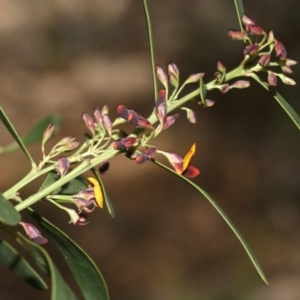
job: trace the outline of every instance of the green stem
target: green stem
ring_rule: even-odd
[[[119,151],[113,149],[109,149],[102,154],[94,158],[89,161],[84,161],[79,165],[63,177],[57,181],[35,194],[32,195],[15,206],[16,210],[20,211],[32,205],[38,201],[51,194],[55,190],[60,187],[92,168],[98,165],[102,162],[108,160],[113,157],[117,155]]]
[[[90,162],[85,161],[79,165],[70,172],[60,179],[46,188],[31,196],[24,200],[20,203],[16,205],[16,209],[20,211],[32,205],[36,202],[50,194],[55,190],[80,175],[103,162],[108,160],[120,153],[119,151],[112,149],[108,149],[98,156],[95,157],[89,161]],[[38,177],[54,169],[53,165],[46,168],[35,173],[30,172],[27,176],[12,188],[4,193],[4,197],[9,199],[16,192],[22,187]],[[197,89],[178,100],[174,101],[168,108],[168,113],[173,111],[199,95],[199,87]],[[226,75],[225,81],[228,81],[234,78],[244,75],[243,67],[241,64],[240,66],[228,73]],[[152,124],[156,123],[158,120],[155,113],[152,113],[148,119]],[[146,129],[137,128],[130,136],[137,136]],[[215,83],[215,80],[213,80],[206,85],[208,90],[214,87]]]
[[[153,78],[154,94],[154,99],[156,99],[158,92],[157,83],[155,66],[154,49],[153,40],[151,23],[148,6],[147,1],[148,0],[143,0],[144,8],[146,19],[148,31],[148,35],[150,51],[151,62],[152,74]]]

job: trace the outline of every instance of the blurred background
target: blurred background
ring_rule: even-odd
[[[184,155],[193,142],[197,142],[197,153],[192,163],[201,169],[201,175],[194,181],[209,192],[237,226],[255,252],[270,283],[269,289],[260,280],[244,251],[227,226],[205,199],[186,184],[150,164],[137,165],[122,156],[111,159],[111,167],[104,179],[115,207],[116,219],[111,219],[106,210],[98,210],[90,215],[90,224],[83,227],[69,226],[69,216],[44,202],[38,204],[36,209],[67,232],[95,260],[107,282],[112,300],[157,300],[298,300],[300,292],[300,238],[299,234],[300,220],[299,152],[300,142],[299,131],[270,95],[253,82],[250,89],[231,91],[225,95],[215,92],[209,93],[207,97],[216,101],[214,108],[203,109],[193,103],[189,106],[196,111],[198,120],[196,126],[188,123],[183,112],[177,122],[155,141],[160,149]],[[68,135],[74,135],[82,141],[86,130],[81,118],[82,111],[92,112],[96,106],[109,105],[114,117],[116,105],[121,103],[147,116],[153,109],[153,91],[147,32],[142,1],[74,0],[0,0],[0,93],[1,105],[21,135],[37,120],[48,113],[59,113],[63,119],[62,129],[52,143]],[[218,58],[230,69],[238,65],[242,58],[243,43],[229,40],[226,30],[238,27],[233,0],[185,0],[149,1],[154,37],[156,62],[165,66],[171,59],[179,66],[181,81],[193,73],[206,71],[206,81],[211,79],[215,69],[215,63]],[[246,14],[267,30],[273,29],[276,37],[285,44],[289,58],[299,60],[300,38],[299,4],[298,0],[252,0],[244,1]],[[49,299],[50,293],[37,292],[22,282],[4,266],[0,264],[0,299]],[[1,157],[1,191],[6,190],[28,172],[29,166],[23,154],[19,151],[8,156]],[[283,86],[280,82],[278,89],[295,109],[300,114],[299,87]],[[55,248],[49,243],[45,248],[52,253],[66,280],[78,291],[68,269]],[[23,198],[36,192],[42,181],[38,181],[22,190]],[[6,145],[13,140],[1,124],[1,144]],[[39,145],[29,147],[37,161],[41,156]],[[293,78],[300,82],[299,68],[295,67]]]

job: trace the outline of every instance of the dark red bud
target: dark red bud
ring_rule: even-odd
[[[228,36],[232,38],[234,40],[244,40],[244,39],[246,36],[246,34],[240,31],[229,30],[228,32]]]
[[[110,165],[109,161],[104,161],[106,162],[102,162],[99,167],[99,170],[100,174],[106,174],[109,169]]]
[[[250,25],[246,27],[247,32],[251,33],[249,34],[260,35],[264,35],[265,33],[265,32],[260,26],[256,25]]]
[[[277,79],[276,74],[270,71],[268,73],[268,82],[270,86],[276,86],[277,84]]]
[[[221,93],[225,94],[226,93],[228,92],[230,88],[229,84],[224,84],[222,85],[221,85],[220,89]]]
[[[287,56],[287,53],[285,48],[283,44],[279,41],[275,39],[275,51],[277,58],[278,56],[280,60],[285,60]]]
[[[246,55],[252,55],[257,53],[259,49],[259,45],[255,44],[250,44],[252,45],[247,45],[244,49],[243,54]]]
[[[245,26],[248,25],[252,25],[252,26],[257,24],[251,19],[245,15],[243,15],[242,18],[242,22]]]
[[[269,54],[265,54],[263,55],[262,55],[258,62],[260,66],[265,67],[269,64],[271,57],[271,55]]]

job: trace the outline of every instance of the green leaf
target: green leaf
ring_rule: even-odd
[[[255,74],[251,74],[250,76],[266,89],[276,100],[283,109],[294,123],[297,127],[299,130],[300,128],[300,118],[299,116],[289,104],[274,88],[270,87],[267,83],[263,81],[256,75]]]
[[[29,153],[22,140],[16,131],[9,119],[6,115],[1,106],[0,109],[0,118],[3,123],[7,129],[13,137],[24,153],[27,157],[31,163],[32,166],[35,166],[34,160],[33,159]]]
[[[112,218],[115,218],[115,214],[112,202],[109,196],[106,188],[101,178],[101,177],[98,172],[94,171],[93,172],[97,178],[100,184],[106,206],[107,206],[108,211]]]
[[[26,144],[30,144],[42,141],[44,132],[48,126],[48,125],[52,124],[55,126],[55,130],[58,130],[60,126],[62,121],[60,116],[55,114],[53,114],[45,117],[36,123],[22,138],[23,143]]]
[[[81,191],[87,189],[88,185],[85,178],[82,176],[78,176],[61,187],[53,192],[52,194],[55,195],[59,194],[60,195],[72,195],[76,194]],[[60,179],[60,175],[57,175],[56,172],[52,171],[48,173],[47,177],[43,183],[39,190],[40,191],[46,188],[52,184]]]
[[[210,195],[193,182],[187,178],[177,173],[170,168],[159,162],[155,160],[152,160],[155,164],[179,177],[183,180],[190,184],[190,185],[202,194],[209,202],[223,219],[227,224],[238,239],[245,250],[251,261],[258,273],[260,277],[267,286],[268,282],[258,261],[256,257],[251,249],[241,234],[229,218],[224,212],[212,198]]]
[[[237,16],[240,28],[240,29],[243,33],[245,31],[242,23],[242,17],[244,14],[243,1],[241,0],[234,0]]]
[[[48,126],[49,124],[53,124],[55,127],[56,132],[60,127],[61,123],[61,119],[60,116],[54,114],[52,115],[46,116],[46,117],[42,119],[37,123],[22,137],[21,138],[24,144],[26,144],[26,145],[38,142],[42,140],[44,132]],[[4,147],[0,147],[0,154],[13,152],[14,151],[18,149],[18,144],[14,142]]]
[[[5,241],[0,239],[0,261],[10,269],[18,276],[24,281],[35,288],[41,290],[47,290],[47,285],[44,281],[39,275],[21,255],[11,245]]]
[[[65,259],[85,299],[92,300],[108,300],[109,296],[106,284],[100,272],[95,264],[89,256],[72,240],[64,233],[44,218],[40,216],[31,210],[29,212],[34,219],[35,219],[48,235],[49,237],[56,245]]]
[[[0,222],[10,226],[14,226],[18,224],[21,220],[21,216],[20,214],[11,203],[11,202],[4,198],[1,192],[0,193]]]
[[[51,277],[52,288],[51,289],[51,300],[62,300],[60,299],[69,300],[77,300],[76,296],[65,281],[56,267],[53,262],[51,258],[45,249],[37,244],[29,240],[19,233],[17,233],[17,239],[20,243],[31,255],[42,272]]]

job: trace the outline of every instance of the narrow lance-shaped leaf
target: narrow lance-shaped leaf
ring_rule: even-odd
[[[268,282],[258,261],[256,257],[251,249],[241,234],[229,218],[224,212],[212,198],[212,197],[201,188],[193,182],[187,178],[177,173],[168,167],[158,161],[152,160],[155,164],[168,171],[176,175],[186,182],[188,183],[205,197],[214,208],[227,224],[241,243],[249,257],[251,261],[264,283],[268,285]]]
[[[17,251],[17,250],[4,240],[0,240],[0,261],[15,273],[19,277],[28,284],[35,288],[39,290],[47,290],[47,285],[37,272],[33,269],[26,259],[21,256]]]
[[[10,201],[4,198],[1,192],[0,193],[0,222],[10,226],[14,226],[18,224],[21,220],[21,216],[20,214],[15,208]]]
[[[64,280],[60,273],[54,264],[52,260],[45,249],[37,244],[29,240],[22,235],[18,231],[14,235],[19,243],[29,252],[35,261],[40,270],[47,275],[51,277],[52,288],[51,289],[51,300],[59,300],[64,299],[73,300],[77,300],[76,296]]]
[[[271,87],[265,82],[260,79],[257,75],[253,74],[249,75],[254,79],[260,84],[268,91],[270,92],[270,93],[275,99],[287,114],[291,119],[300,131],[300,118],[298,114],[295,111],[289,104],[276,90]]]
[[[50,239],[54,242],[65,259],[85,299],[94,300],[108,300],[109,298],[107,287],[105,282],[100,272],[95,264],[87,254],[72,240],[64,233],[47,220],[37,214],[31,210],[30,213],[31,215],[39,224],[48,235]],[[61,297],[60,299],[69,299],[67,298]]]
[[[7,116],[3,110],[1,106],[0,108],[0,118],[3,123],[7,129],[13,137],[28,159],[31,163],[32,166],[36,166],[35,165],[33,158],[32,158],[17,132]]]
[[[237,16],[240,28],[241,31],[244,32],[244,28],[242,24],[242,17],[244,14],[243,1],[241,0],[234,0]]]
[[[99,182],[106,206],[107,206],[108,211],[112,218],[115,218],[115,214],[113,205],[106,188],[103,182],[101,177],[97,171],[93,170],[94,175],[95,175]]]

